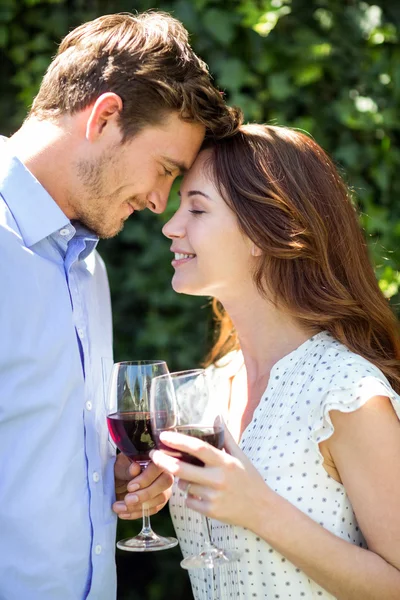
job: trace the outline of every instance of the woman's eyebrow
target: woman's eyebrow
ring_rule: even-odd
[[[212,200],[212,198],[210,197],[205,193],[201,191],[197,190],[191,190],[187,192],[187,196],[190,197],[197,195],[203,196],[204,197],[209,200]],[[178,190],[178,195],[181,196],[181,192],[179,191]]]

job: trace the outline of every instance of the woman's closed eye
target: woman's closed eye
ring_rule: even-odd
[[[195,215],[198,215],[203,214],[207,211],[202,210],[190,209],[189,212]]]

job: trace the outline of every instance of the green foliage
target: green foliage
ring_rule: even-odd
[[[400,6],[392,0],[378,0],[373,3],[357,0],[159,0],[157,8],[171,12],[188,27],[194,48],[208,63],[218,85],[224,90],[229,103],[238,104],[244,109],[247,120],[283,124],[307,130],[333,156],[353,191],[383,292],[397,304],[399,299],[400,229],[400,148],[399,138],[400,74],[400,49],[399,40]],[[199,363],[206,350],[209,317],[208,299],[179,296],[172,291],[169,243],[160,233],[162,226],[178,203],[175,187],[170,205],[165,215],[135,214],[118,238],[101,243],[100,249],[108,265],[113,297],[116,358],[165,357],[172,368],[187,368]],[[80,22],[105,13],[132,10],[132,0],[2,0],[0,8],[0,50],[2,54],[0,112],[0,130],[7,136],[20,124],[61,37]],[[118,597],[125,600],[189,599],[186,574],[178,568],[179,551],[171,551],[155,557],[118,556],[121,586]],[[134,9],[140,11],[155,7],[155,3],[145,0],[135,0]],[[137,524],[121,523],[119,535],[126,535],[137,529]],[[157,527],[170,527],[165,515],[158,517]]]

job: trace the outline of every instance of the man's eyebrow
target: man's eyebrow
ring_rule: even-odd
[[[184,163],[180,161],[170,158],[166,156],[161,157],[172,166],[179,170],[181,174],[185,174],[189,169],[189,167]]]
[[[189,192],[188,190],[187,196],[190,197],[197,195],[199,195],[205,197],[206,199],[211,201],[212,199],[205,193],[201,191],[197,190],[190,190]],[[179,191],[178,190],[178,195],[181,196],[181,192]]]

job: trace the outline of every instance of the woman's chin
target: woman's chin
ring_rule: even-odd
[[[173,278],[171,284],[174,291],[177,293],[197,296],[206,295],[196,288],[195,287],[181,281],[180,282],[178,278],[174,277]]]

